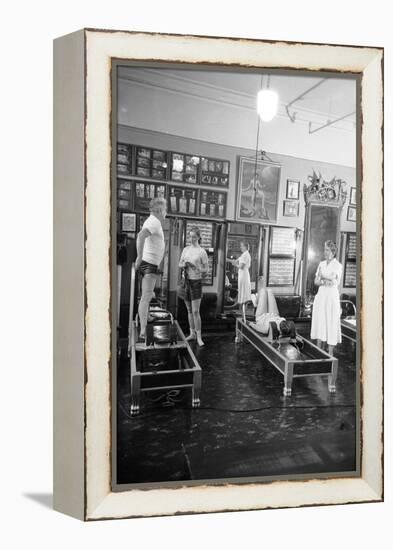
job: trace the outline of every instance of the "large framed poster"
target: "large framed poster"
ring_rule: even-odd
[[[237,191],[236,218],[238,221],[242,221],[267,224],[275,224],[277,221],[277,211],[281,171],[281,164],[263,160],[257,160],[246,157],[240,157],[239,164],[239,171]]]

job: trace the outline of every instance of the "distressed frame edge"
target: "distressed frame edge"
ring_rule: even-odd
[[[53,509],[81,520],[86,518],[84,402],[84,295],[85,289],[84,232],[85,138],[85,32],[81,30],[53,40],[53,237],[53,405]]]
[[[143,517],[151,515],[171,515],[175,513],[201,513],[207,510],[195,510],[187,509],[187,511],[182,510],[168,511],[161,513],[150,513],[130,514],[124,515],[120,514],[116,515],[107,514],[107,504],[111,505],[111,497],[115,494],[108,491],[105,496],[96,506],[89,507],[86,511],[86,519],[102,519],[110,517]],[[366,491],[369,489],[366,502],[382,501],[383,497],[383,441],[382,439],[380,448],[381,452],[381,462],[377,474],[372,480],[367,475],[362,477],[357,480],[351,480],[352,487],[354,481]],[[368,66],[375,60],[379,63],[381,68],[383,65],[383,50],[374,48],[374,57],[363,69],[363,80],[364,78],[364,73]],[[379,213],[378,224],[378,228],[382,229],[382,225],[379,220],[383,221],[383,199],[381,204],[377,205],[378,215]],[[249,510],[254,509],[260,509],[274,507],[288,507],[285,505],[270,506],[267,502],[266,505],[262,504],[261,506],[243,508]],[[381,361],[381,374],[383,379],[383,349],[383,338],[380,343]],[[318,502],[314,500],[312,503],[306,504],[299,504],[296,506],[313,505],[321,505],[326,504],[326,499]],[[379,75],[380,79],[378,81],[381,85],[382,89],[381,90],[382,95],[381,100],[383,104],[383,71],[381,70]],[[380,281],[381,287],[381,291],[378,295],[383,301],[383,274]],[[383,175],[381,172],[379,180],[381,193],[383,193]],[[350,500],[344,503],[356,502],[364,502],[363,498],[356,498],[352,501]],[[380,135],[380,141],[382,156],[382,163],[383,161],[383,148],[382,135]],[[383,127],[383,109],[380,110],[382,129]],[[220,511],[225,511],[221,506],[217,510],[208,510],[209,512]],[[383,414],[382,416],[382,423],[380,427],[380,433],[383,434]],[[135,494],[139,493],[137,487],[135,490],[127,491],[127,493],[131,492]],[[379,309],[379,320],[382,320],[382,308]],[[345,504],[342,502],[335,501],[333,502],[329,502],[328,504]],[[165,489],[152,490],[153,493],[165,491]],[[191,490],[195,492],[196,487],[184,489],[187,491]],[[242,508],[230,508],[231,511],[241,510]],[[363,125],[362,138],[364,138],[367,131],[364,133],[364,127]],[[382,405],[383,394],[380,393],[381,401],[381,407]],[[225,486],[226,491],[227,489],[232,486],[229,484]],[[350,46],[342,46],[346,49],[350,49]],[[373,166],[378,170],[378,163]],[[382,381],[382,385],[379,391],[383,390],[383,380]],[[297,483],[299,482],[285,482],[290,484]],[[177,492],[184,490],[182,489],[176,489]],[[330,480],[324,483],[325,487]],[[367,157],[366,155],[363,159],[363,163]],[[368,46],[364,48],[371,50]],[[301,47],[301,43],[296,45]],[[249,489],[249,484],[245,486]],[[287,505],[293,507],[293,504]],[[224,38],[221,40],[229,40]],[[381,230],[381,234],[383,237],[383,233]],[[263,485],[262,481],[259,485]],[[256,41],[262,43],[263,41]],[[139,35],[142,33],[136,33]],[[208,39],[211,37],[205,37]]]

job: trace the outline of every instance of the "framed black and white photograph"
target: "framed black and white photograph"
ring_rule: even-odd
[[[356,222],[356,207],[348,206],[347,213],[347,220],[351,222]]]
[[[277,208],[281,168],[280,164],[268,161],[249,158],[241,157],[239,163],[239,170],[237,200],[236,217],[238,221],[273,224],[277,222]]]
[[[121,228],[122,232],[135,232],[136,230],[136,213],[122,212],[121,215]]]
[[[57,39],[55,50],[55,210],[56,235],[55,398],[55,508],[88,520],[382,501],[383,471],[382,190],[382,49],[222,38],[85,30]],[[359,189],[361,225],[351,204],[351,188]],[[122,264],[116,261],[117,238],[126,248]],[[66,265],[77,284],[68,286],[61,275]],[[166,170],[162,179],[152,181],[153,170]],[[64,483],[63,468],[72,473],[72,483]],[[85,251],[73,261],[68,250]],[[78,70],[76,79],[64,79],[64,74]],[[348,261],[356,246],[358,261]],[[72,302],[72,322],[67,308]]]
[[[299,180],[287,179],[286,198],[298,200],[299,198],[300,181]]]
[[[287,217],[295,217],[299,216],[299,201],[293,200],[284,200],[283,203],[283,215]]]
[[[349,204],[352,206],[356,206],[356,187],[351,187],[350,194]]]

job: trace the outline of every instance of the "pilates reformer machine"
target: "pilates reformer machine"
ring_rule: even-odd
[[[128,341],[128,354],[130,361],[131,402],[130,409],[131,415],[137,415],[140,410],[140,393],[158,390],[167,390],[185,388],[191,388],[192,394],[192,407],[199,407],[202,372],[198,362],[179,325],[171,313],[164,309],[158,304],[151,303],[149,311],[149,318],[146,330],[146,338],[142,341],[139,336],[139,325],[138,314],[135,315],[136,307],[137,274],[135,268],[135,264],[132,264],[131,271],[129,324]]]
[[[341,319],[341,330],[342,336],[346,338],[352,342],[356,344],[356,338],[357,334],[356,330],[357,326],[356,319],[356,307],[352,301],[348,300],[341,300],[341,304],[351,304],[354,313],[350,316],[346,316]]]
[[[240,343],[244,341],[249,343],[271,364],[284,376],[283,396],[291,396],[293,378],[328,376],[328,390],[333,394],[336,390],[336,382],[338,370],[338,360],[305,338],[297,334],[295,338],[281,335],[274,322],[269,323],[269,331],[267,335],[257,331],[244,316],[236,318],[236,335],[235,342]]]

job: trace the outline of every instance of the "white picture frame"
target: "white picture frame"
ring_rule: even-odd
[[[382,203],[383,53],[382,48],[276,42],[259,40],[183,36],[84,29],[56,40],[54,48],[55,175],[55,290],[54,341],[55,356],[54,375],[54,508],[85,521],[113,518],[140,517],[192,513],[381,501],[383,496],[383,372],[382,300],[383,294],[382,243]],[[147,490],[133,489],[114,493],[111,488],[111,390],[110,367],[111,355],[116,351],[111,334],[111,318],[108,312],[114,314],[110,267],[114,252],[110,245],[111,213],[111,112],[111,59],[193,63],[208,63],[220,65],[317,71],[321,69],[341,73],[349,72],[361,75],[361,127],[362,179],[358,194],[357,209],[361,215],[362,256],[360,260],[362,305],[361,318],[362,355],[361,360],[362,397],[361,416],[361,473],[359,477],[247,483],[187,484],[175,488],[165,484]]]

